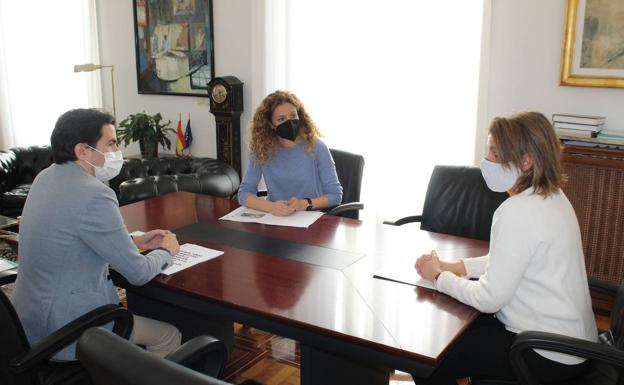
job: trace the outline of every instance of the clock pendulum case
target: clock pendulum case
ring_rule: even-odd
[[[208,93],[210,101],[210,112],[215,115],[216,123],[217,151],[217,158],[224,161],[230,165],[241,175],[241,147],[240,116],[243,110],[243,83],[237,78],[233,76],[214,77],[208,84]]]

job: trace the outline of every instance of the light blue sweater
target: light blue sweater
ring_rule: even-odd
[[[31,344],[35,343],[71,321],[101,305],[120,303],[111,281],[108,277],[109,265],[135,285],[141,285],[151,280],[171,261],[172,256],[165,250],[154,250],[146,256],[140,254],[130,237],[119,212],[117,198],[112,190],[72,161],[61,165],[55,164],[39,173],[33,183],[27,198],[20,225],[19,266],[18,275],[12,301]],[[75,344],[54,356],[58,359],[73,360]]]
[[[339,182],[336,172],[335,165],[328,148],[322,141],[317,140],[313,155],[306,151],[306,142],[289,148],[279,147],[276,156],[263,165],[258,165],[253,159],[252,155],[245,175],[239,189],[238,197],[240,205],[244,205],[249,195],[256,195],[260,179],[263,175],[268,191],[268,197],[269,201],[288,200],[293,197],[300,198],[313,198],[326,195],[329,201],[329,206],[334,206],[340,204],[342,199],[342,187]]]

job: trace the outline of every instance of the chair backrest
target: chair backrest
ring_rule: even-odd
[[[29,373],[17,375],[12,373],[9,369],[9,363],[14,359],[21,356],[30,350],[30,346],[20,321],[8,297],[0,289],[0,384],[7,385],[28,384],[35,383]]]
[[[621,350],[624,350],[624,280],[620,285],[617,292],[614,303],[611,313],[610,330],[612,334],[614,346]]]
[[[478,167],[468,166],[444,166],[435,166],[428,185],[422,215],[421,229],[436,232],[484,240],[489,240],[493,214],[503,201],[508,198],[508,194],[493,192],[487,186]]]
[[[341,204],[355,202],[360,202],[360,196],[364,164],[365,162],[363,156],[340,150],[330,149],[331,155],[335,163],[338,178],[343,188],[343,195]],[[358,217],[358,210],[343,213],[342,215],[357,219]]]
[[[79,340],[77,348],[77,358],[85,368],[95,385],[167,385],[174,384],[197,385],[228,385],[226,383],[192,370],[143,350],[132,343],[102,328],[92,328],[85,331]]]

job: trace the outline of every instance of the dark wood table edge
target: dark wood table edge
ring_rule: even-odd
[[[179,292],[151,283],[141,286],[131,285],[125,278],[115,271],[110,271],[114,284],[127,290],[146,297],[201,313],[219,316],[278,335],[295,340],[299,342],[324,351],[337,352],[350,359],[354,358],[362,362],[412,373],[424,378],[430,376],[438,361],[400,349],[394,349],[379,345],[375,347],[363,344],[374,345],[369,341],[359,341],[354,337],[338,333],[334,336],[320,335],[315,327],[279,317],[268,317],[251,309],[238,307],[234,304],[219,302],[196,297],[191,294]]]

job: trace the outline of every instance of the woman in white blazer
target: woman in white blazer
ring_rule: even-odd
[[[597,332],[590,299],[579,227],[575,212],[561,188],[566,180],[560,158],[560,143],[551,124],[545,116],[536,112],[524,112],[505,118],[495,118],[489,128],[487,157],[481,162],[481,170],[487,185],[495,191],[507,191],[511,196],[494,212],[489,253],[485,256],[451,262],[439,261],[435,250],[418,258],[415,268],[423,277],[434,280],[436,289],[474,307],[483,313],[452,347],[429,379],[414,378],[417,384],[455,384],[456,378],[473,377],[513,379],[514,375],[508,359],[510,346],[516,333],[529,330],[552,332],[593,341],[597,341]],[[574,377],[586,370],[586,363],[577,357],[538,350],[526,357],[530,367],[541,381],[555,381]],[[470,281],[461,277],[478,278]]]

